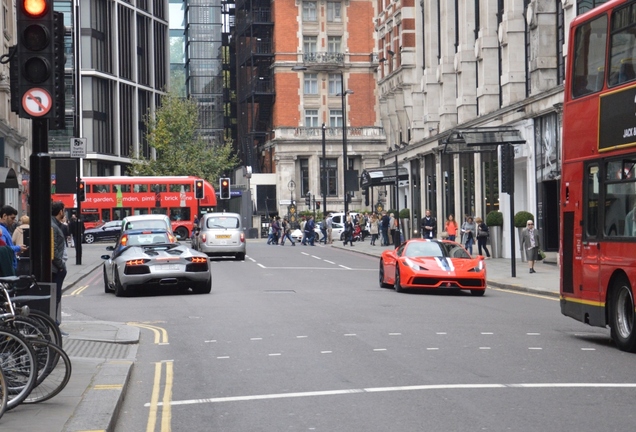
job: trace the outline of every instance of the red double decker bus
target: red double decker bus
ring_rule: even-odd
[[[610,327],[612,338],[622,351],[636,352],[635,303],[636,267],[636,1],[614,0],[606,3],[576,18],[570,28],[563,111],[563,147],[561,197],[561,275],[560,306],[563,314],[593,326]]]
[[[211,184],[203,179],[204,198],[199,200],[195,199],[195,183],[199,178],[188,176],[155,176],[137,177],[119,176],[117,177],[85,177],[81,180],[85,182],[85,201],[81,203],[81,215],[85,228],[91,228],[107,221],[114,220],[122,220],[125,216],[148,214],[163,214],[169,216],[175,233],[180,238],[187,238],[192,231],[194,218],[197,213],[212,211],[217,204],[215,191]],[[77,208],[76,194],[60,194],[52,193],[52,200],[62,201],[67,209]]]

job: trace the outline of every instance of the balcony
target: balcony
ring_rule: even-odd
[[[324,53],[303,53],[303,65],[309,68],[328,69],[336,69],[344,67],[345,55],[342,53],[322,52]]]
[[[296,127],[294,128],[282,127],[275,130],[275,137],[281,139],[304,139],[318,137],[322,137],[322,127]],[[347,139],[381,138],[385,137],[384,129],[381,127],[347,127]],[[333,138],[333,137],[341,139],[343,135],[343,127],[331,127],[327,126],[325,129],[325,134],[327,138]]]
[[[256,8],[250,11],[243,10],[237,11],[236,22],[236,28],[237,34],[242,34],[249,26],[254,25],[262,25],[273,26],[273,22],[271,20],[271,8],[264,8]]]
[[[256,39],[242,41],[238,48],[239,64],[243,64],[249,57],[254,56],[273,57],[272,46],[271,39],[262,40],[254,38]]]

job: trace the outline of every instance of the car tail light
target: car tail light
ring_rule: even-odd
[[[169,233],[168,234],[168,235],[170,243],[177,243],[177,238],[173,235]]]
[[[241,232],[240,235],[240,241],[241,243],[245,242],[245,236],[243,232]]]
[[[206,234],[203,234],[201,239],[204,244],[206,241]]]
[[[126,261],[126,266],[138,266],[143,265],[150,261],[149,259],[135,259],[137,260],[132,260]]]
[[[192,262],[193,263],[204,263],[208,261],[207,257],[189,257],[191,258],[186,258],[187,260]]]
[[[125,234],[121,237],[121,246],[124,247],[127,245],[128,240],[128,236],[129,235]]]

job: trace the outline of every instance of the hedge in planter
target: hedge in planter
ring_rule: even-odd
[[[534,217],[532,213],[525,211],[520,211],[515,214],[514,219],[514,223],[515,227],[520,228],[525,228],[528,220],[532,220],[534,223]]]
[[[486,222],[487,226],[491,227],[492,226],[503,226],[503,214],[499,211],[492,211],[487,214],[486,218]]]

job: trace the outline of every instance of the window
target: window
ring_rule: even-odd
[[[317,49],[317,37],[315,36],[304,36],[303,39],[303,53],[307,54],[316,53]]]
[[[625,159],[613,160],[605,164],[604,197],[601,201],[595,192],[598,191],[598,170],[596,166],[590,167],[588,178],[588,214],[589,220],[587,226],[589,235],[596,234],[596,224],[598,216],[593,205],[600,202],[605,202],[604,227],[605,236],[615,236],[636,237],[636,163],[631,159]]]
[[[332,96],[342,92],[342,75],[340,74],[329,74],[329,95],[331,95]]]
[[[144,184],[135,184],[134,187],[134,192],[141,193],[149,192],[148,191],[148,185]]]
[[[131,187],[129,184],[126,184],[122,185],[114,185],[114,190],[115,192],[119,191],[123,193],[130,193],[131,191]]]
[[[303,21],[317,21],[317,3],[312,1],[307,1],[303,2]]]
[[[317,74],[310,73],[304,75],[304,94],[309,95],[318,95],[318,79]]]
[[[575,44],[572,86],[572,96],[577,97],[589,94],[601,89],[603,84],[606,46],[607,20],[607,16],[602,16],[592,21],[584,24],[576,29],[575,38]],[[615,60],[613,52],[612,64],[617,58],[620,63],[620,54]],[[615,81],[619,80],[617,75]]]
[[[318,110],[311,109],[313,110],[305,110],[305,126],[308,127],[317,127],[319,126],[318,121]]]
[[[110,185],[100,185],[94,184],[96,185],[92,185],[92,192],[95,193],[109,193],[110,191]]]
[[[342,39],[341,36],[329,36],[328,39],[328,52],[331,53],[341,53],[341,43]]]
[[[609,84],[614,85],[621,84],[636,79],[636,23],[634,19],[634,13],[636,13],[636,9],[633,4],[616,11],[612,18],[611,30],[610,57]]]
[[[338,177],[338,170],[337,159],[325,159],[325,172],[321,178],[321,192],[324,185],[324,179],[326,176],[327,186],[326,192],[327,196],[337,196],[337,189],[338,185],[337,181]],[[320,161],[322,169],[322,157]]]
[[[331,109],[329,113],[329,123],[330,127],[342,127],[343,125],[342,111],[341,109],[335,110]]]
[[[305,197],[309,191],[309,159],[301,159],[300,162],[301,177],[300,192],[302,197]]]
[[[342,5],[341,2],[327,2],[327,21],[330,22],[341,22],[341,9]]]

